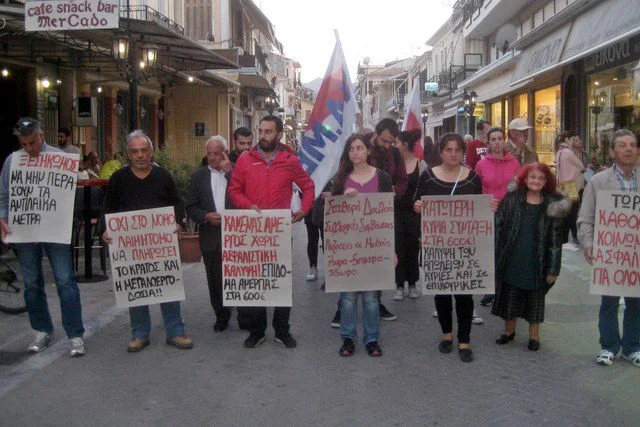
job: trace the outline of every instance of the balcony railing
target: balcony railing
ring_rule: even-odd
[[[155,22],[161,26],[181,35],[184,35],[184,27],[152,8],[145,5],[140,5],[136,6],[122,6],[120,9],[120,18],[127,18],[131,19],[151,22]]]

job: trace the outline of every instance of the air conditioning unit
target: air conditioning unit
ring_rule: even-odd
[[[75,112],[75,125],[81,127],[97,127],[97,103],[95,97],[78,97]]]

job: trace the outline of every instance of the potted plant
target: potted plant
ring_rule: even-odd
[[[192,173],[198,166],[184,163],[179,163],[171,156],[167,150],[163,149],[158,151],[155,157],[157,164],[169,171],[175,181],[178,192],[183,202],[187,199],[190,177]],[[199,243],[199,235],[196,223],[185,216],[182,226],[183,231],[178,234],[178,239],[181,261],[187,263],[200,262],[202,256]]]

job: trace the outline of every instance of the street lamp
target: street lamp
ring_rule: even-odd
[[[468,93],[466,89],[464,89],[463,98],[464,108],[466,113],[472,115],[475,108],[475,106],[477,102],[477,95],[475,91],[469,92]]]
[[[599,144],[598,125],[598,116],[602,113],[606,99],[606,93],[601,90],[600,94],[595,97],[595,99],[592,99],[590,108],[591,112],[595,116],[594,123],[594,128],[596,148]],[[607,163],[606,162],[606,147],[604,146],[602,147],[603,159],[603,164]]]
[[[274,110],[276,106],[276,102],[274,98],[270,97],[266,97],[264,100],[265,102],[265,106],[269,113],[269,115],[273,115]]]
[[[426,136],[426,125],[428,118],[428,113],[426,112],[422,112],[421,117],[422,115],[423,129],[423,137]]]

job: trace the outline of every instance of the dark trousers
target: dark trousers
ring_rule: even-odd
[[[418,262],[420,246],[420,216],[413,212],[400,210],[395,212],[395,246],[398,262],[395,268],[395,278],[397,287],[404,287],[405,281],[410,285],[415,285],[419,278],[419,267]]]
[[[456,313],[458,325],[458,331],[457,335],[458,343],[468,344],[470,340],[470,334],[472,323],[474,304],[473,295],[454,295],[456,302]],[[452,295],[436,295],[434,298],[442,333],[445,334],[452,332]]]
[[[305,223],[307,231],[308,242],[307,243],[307,251],[309,262],[309,267],[317,267],[318,263],[318,256],[319,250],[318,246],[320,237],[324,245],[323,229],[312,222],[309,214],[305,218]]]
[[[580,201],[572,203],[571,210],[569,214],[565,219],[565,241],[568,242],[570,237],[573,237],[574,240],[577,241],[577,220],[580,208]]]
[[[238,307],[239,314],[252,334],[264,335],[267,328],[267,312],[266,307]],[[275,307],[272,324],[276,337],[289,332],[290,327],[289,322],[291,307]]]
[[[221,249],[217,249],[212,251],[203,251],[203,261],[205,266],[209,291],[210,301],[216,316],[216,321],[225,323],[229,322],[231,312],[230,308],[223,306],[222,283],[222,264]]]

